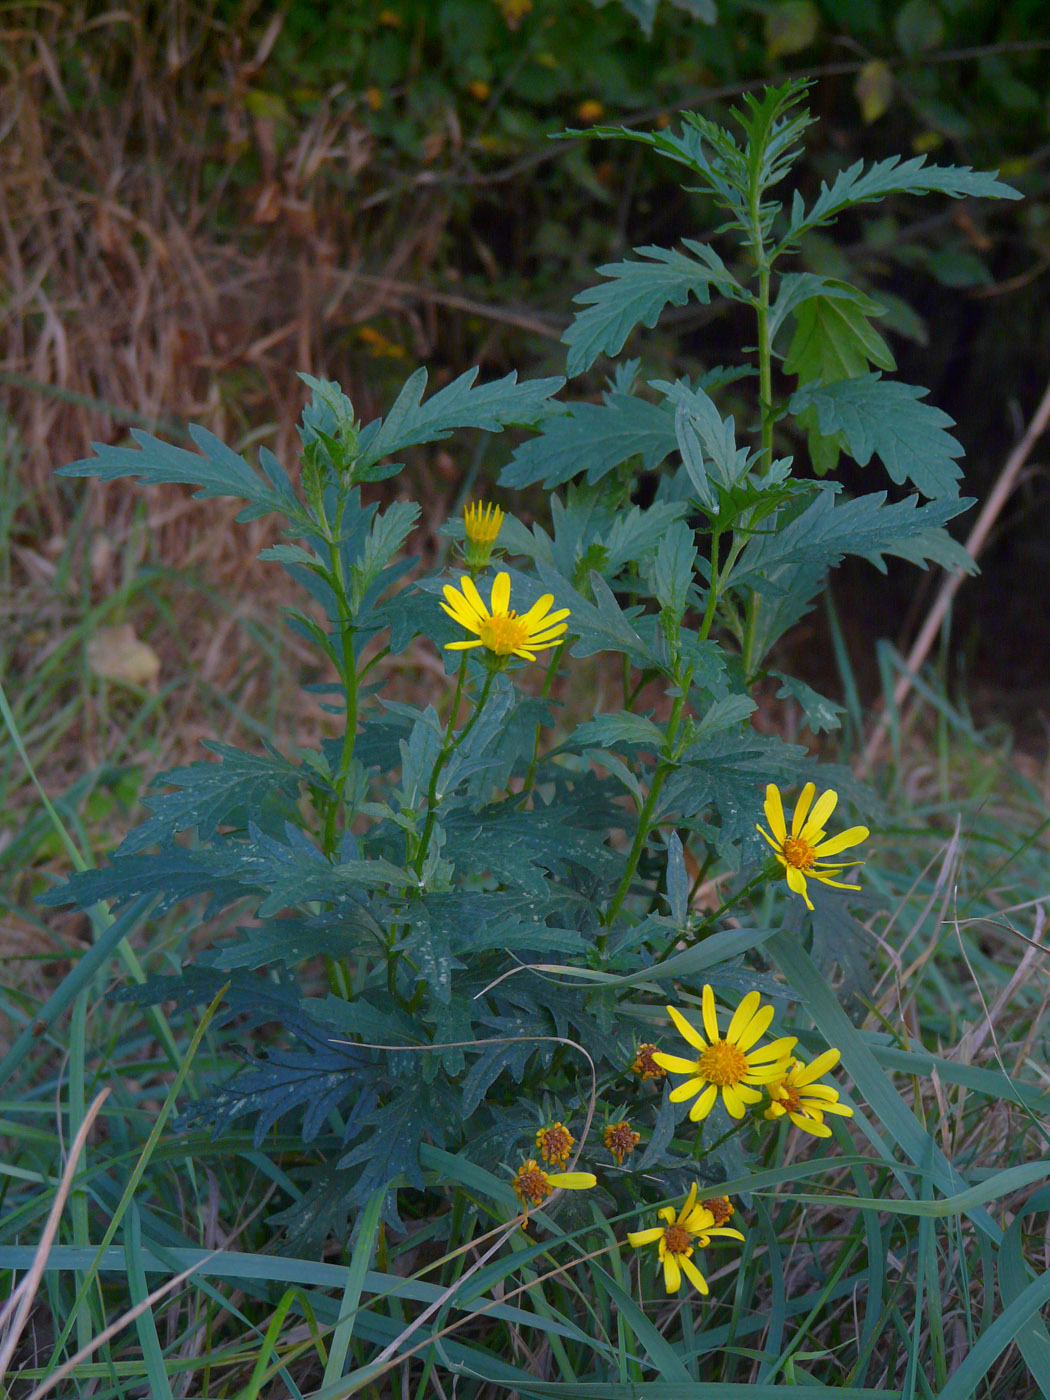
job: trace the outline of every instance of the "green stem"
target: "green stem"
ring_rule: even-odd
[[[715,527],[712,532],[709,585],[707,602],[699,633],[699,640],[703,641],[707,639],[714,620],[718,595],[719,577],[718,559],[721,531]]]
[[[680,688],[671,713],[662,753],[647,796],[639,815],[637,828],[621,880],[603,920],[606,927],[610,928],[626,898],[651,828],[651,818],[666,778],[674,766],[671,755],[673,755],[685,705],[690,677],[686,676]],[[603,950],[607,936],[603,935],[598,941],[599,948]]]
[[[323,837],[323,849],[329,857],[335,850],[337,817],[344,798],[344,788],[351,768],[356,740],[359,678],[357,673],[354,646],[353,614],[348,596],[339,539],[342,518],[346,503],[346,497],[340,504],[334,531],[329,529],[327,519],[324,523],[329,539],[330,580],[336,595],[339,619],[342,662],[338,667],[345,694],[345,726],[339,763],[334,782],[334,795],[326,814]]]
[[[716,920],[720,919],[732,908],[743,900],[767,879],[766,871],[762,870],[749,881],[733,896],[716,911],[707,917],[696,929],[692,938],[687,941],[684,948],[680,946],[684,941],[682,932],[678,931],[662,954],[653,965],[658,966],[676,953],[684,951],[698,943]]]
[[[437,787],[440,775],[449,757],[467,737],[479,718],[485,706],[496,674],[495,670],[490,670],[475,706],[474,712],[461,730],[457,732],[451,728],[458,707],[465,671],[465,660],[461,669],[457,691],[446,737],[433,768],[427,794],[427,813],[424,827],[412,864],[417,876],[421,876],[427,851],[436,819],[437,800]]]

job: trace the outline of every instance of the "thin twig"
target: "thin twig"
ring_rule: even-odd
[[[985,503],[964,545],[974,559],[980,554],[991,530],[1013,490],[1021,470],[1039,438],[1050,423],[1050,382],[1048,382],[1039,405],[1023,437],[1006,460],[993,489]],[[898,678],[893,691],[893,705],[898,710],[911,691],[914,677],[927,658],[951,604],[965,576],[961,570],[944,579],[934,603],[907,657],[905,673]],[[889,721],[884,709],[869,739],[859,766],[858,775],[863,777],[870,771],[885,739]]]

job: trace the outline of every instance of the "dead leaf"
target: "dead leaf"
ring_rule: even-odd
[[[87,657],[89,665],[96,674],[110,680],[140,687],[152,686],[160,674],[160,658],[150,645],[137,639],[132,624],[126,623],[114,627],[100,628],[87,644]]]

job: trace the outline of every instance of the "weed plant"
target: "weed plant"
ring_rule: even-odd
[[[1043,1189],[1004,1223],[988,1207],[1047,1178],[1035,1028],[1010,1065],[974,1063],[1026,973],[1002,976],[988,910],[1011,935],[1040,877],[1036,844],[972,816],[987,858],[965,875],[961,835],[943,821],[956,794],[912,795],[906,839],[931,843],[925,865],[895,851],[891,809],[840,765],[751,725],[756,689],[771,682],[816,736],[860,719],[774,666],[777,643],[820,599],[829,573],[846,555],[970,567],[944,526],[960,512],[958,444],[921,390],[885,377],[893,357],[871,323],[880,307],[846,282],[787,269],[801,236],[887,194],[1011,197],[993,176],[913,160],[851,166],[807,202],[780,198],[809,122],[801,84],[743,100],[732,131],[689,113],[679,133],[597,129],[599,138],[635,140],[677,163],[710,201],[712,233],[602,267],[565,337],[575,375],[675,304],[723,299],[753,313],[754,338],[737,363],[693,379],[645,380],[638,361],[616,365],[600,403],[555,399],[563,381],[460,378],[427,398],[425,370],[411,376],[385,419],[362,425],[338,385],[309,377],[297,483],[265,448],[257,471],[207,431],[191,430],[196,453],[135,431],[136,448],[105,447],[64,474],[185,483],[246,502],[240,518],[280,517],[285,541],[265,551],[309,596],[290,623],[337,677],[317,687],[336,729],[314,749],[209,745],[214,758],[166,773],[149,815],[100,869],[83,868],[44,897],[87,913],[94,941],[37,1017],[6,1007],[23,1028],[0,1065],[5,1130],[25,1151],[7,1170],[0,1261],[13,1281],[0,1347],[12,1394],[386,1396],[403,1395],[661,1397],[839,1391],[846,1397],[1050,1393],[1050,1340],[1040,1316],[1050,1283],[1025,1257],[1025,1215],[1047,1205]],[[517,425],[537,430],[511,454],[501,485],[547,492],[550,519],[529,525],[490,501],[446,525],[460,567],[427,574],[403,551],[420,506],[367,500],[415,445]],[[424,708],[384,695],[384,667],[422,637],[445,658],[446,682]],[[116,954],[128,969],[104,1043],[88,1035],[94,979]],[[877,456],[894,488],[846,498],[833,476],[842,452],[866,467]],[[577,678],[594,655],[612,658],[618,702],[597,705]],[[34,1051],[68,1009],[69,1065]],[[57,1099],[71,1150],[64,1179],[45,1115]],[[932,1036],[955,1042],[966,1010],[968,1052],[931,1052],[921,1032],[930,1006]],[[730,382],[753,406],[741,429],[715,402]],[[966,967],[997,992],[992,1008],[954,990]],[[898,1001],[873,976],[872,928],[886,950]],[[25,1330],[40,1279],[48,1294],[49,1330]],[[98,1114],[108,1130],[105,1155],[83,1145]],[[147,976],[127,940],[142,928],[151,952]],[[68,1195],[69,1243],[49,1245]],[[247,1063],[216,1083],[234,1048]]]

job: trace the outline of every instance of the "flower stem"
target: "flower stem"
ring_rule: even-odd
[[[444,742],[433,767],[427,795],[427,813],[423,830],[411,864],[417,875],[421,877],[429,844],[436,819],[438,782],[442,771],[450,756],[466,738],[478,720],[485,706],[496,674],[495,670],[489,671],[475,706],[474,712],[459,732],[452,729],[462,692],[467,658],[463,659],[457,684],[457,690]]]

